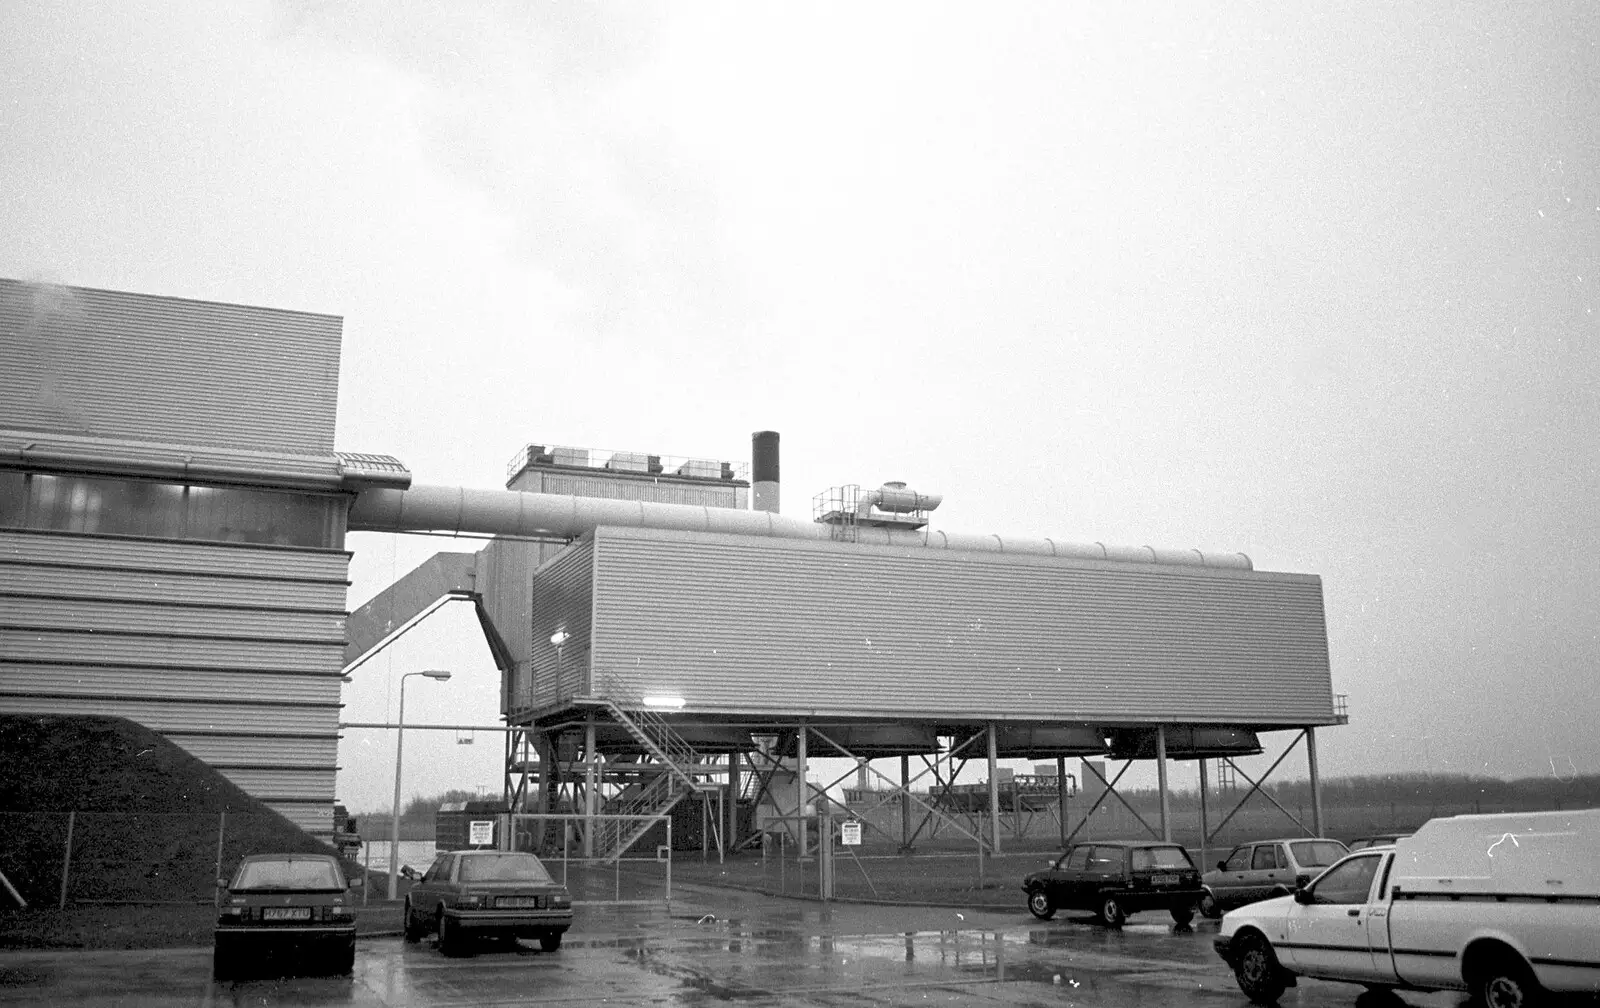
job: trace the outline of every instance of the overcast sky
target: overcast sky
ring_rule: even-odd
[[[1525,4],[1353,0],[1303,13],[1284,3],[972,5],[410,3],[36,4],[0,0],[0,276],[334,313],[345,317],[338,447],[398,455],[423,483],[500,487],[506,461],[527,441],[746,460],[751,430],[782,431],[785,513],[809,517],[811,495],[835,484],[900,479],[945,497],[938,528],[1248,552],[1260,568],[1322,575],[1335,689],[1350,696],[1351,725],[1321,733],[1326,773],[1420,770],[1509,775],[1597,773],[1600,480],[1600,6],[1586,0]],[[346,693],[349,720],[392,718],[399,672],[448,666],[451,683],[409,680],[408,720],[495,720],[496,674],[468,611],[446,614],[365,667]],[[408,735],[407,791],[499,784],[499,738]],[[434,551],[477,544],[354,534],[352,608]],[[392,736],[351,731],[341,749],[340,799],[360,808],[385,805],[392,782]]]

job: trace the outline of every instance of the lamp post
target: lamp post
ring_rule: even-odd
[[[440,681],[451,679],[451,672],[444,670],[427,670],[418,672],[404,673],[400,679],[399,706],[397,724],[395,776],[388,888],[388,899],[392,901],[398,898],[398,846],[400,838],[401,798],[401,779],[403,744],[405,680],[411,676],[420,675]]]

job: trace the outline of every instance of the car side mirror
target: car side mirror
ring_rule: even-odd
[[[351,889],[355,889],[361,884],[361,880],[353,877],[347,880],[347,888]]]
[[[221,888],[227,888],[227,880],[219,877],[215,881],[216,887]]]
[[[1304,888],[1295,890],[1293,894],[1294,901],[1298,904],[1307,905],[1314,903],[1314,897],[1311,890]]]
[[[1227,871],[1227,864],[1226,860],[1219,860],[1217,863],[1217,869],[1221,871]]]

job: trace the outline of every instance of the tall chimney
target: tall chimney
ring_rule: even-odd
[[[775,431],[759,431],[752,434],[752,445],[753,509],[773,513],[780,513],[779,476],[779,434]]]

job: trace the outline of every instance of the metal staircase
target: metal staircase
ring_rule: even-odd
[[[690,770],[698,760],[698,753],[659,715],[643,708],[626,712],[610,697],[599,698],[612,718],[646,749],[655,762],[639,764],[641,770],[648,767],[657,771],[650,779],[626,788],[608,802],[604,810],[607,815],[654,816],[666,814],[686,795],[700,789]],[[597,822],[594,851],[606,863],[616,862],[653,827],[655,819],[608,819]]]

